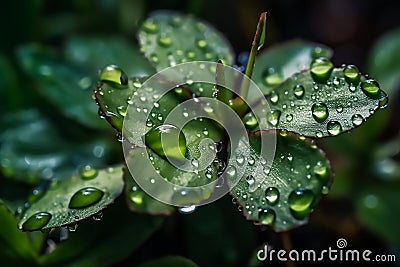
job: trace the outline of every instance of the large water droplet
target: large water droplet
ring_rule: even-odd
[[[275,222],[276,216],[275,212],[271,209],[266,209],[259,211],[258,215],[258,219],[260,222],[261,223],[265,225],[271,225]]]
[[[325,83],[330,77],[334,67],[332,62],[327,58],[323,57],[320,57],[313,60],[310,67],[311,75],[315,82],[321,83]]]
[[[364,93],[368,96],[373,97],[377,95],[379,91],[380,88],[378,82],[372,79],[367,79],[369,80],[366,80],[361,83],[361,87]]]
[[[299,85],[294,86],[293,91],[294,94],[297,99],[301,99],[304,95],[305,90],[303,85],[297,84]]]
[[[81,189],[74,194],[71,199],[69,203],[69,208],[75,209],[79,209],[88,207],[95,204],[100,201],[104,194],[104,192],[96,188],[92,187],[87,187]]]
[[[90,180],[98,176],[98,170],[89,165],[85,165],[81,170],[80,174],[81,174],[82,179],[86,180]]]
[[[273,68],[267,68],[263,73],[263,80],[266,86],[273,86],[278,84],[282,82],[283,79],[281,74]]]
[[[270,100],[272,104],[274,104],[278,103],[279,99],[279,95],[274,91],[272,91],[269,95],[269,100]]]
[[[290,193],[288,200],[289,207],[291,211],[293,216],[298,219],[302,219],[305,218],[310,211],[315,199],[315,195],[314,194],[311,190],[300,188],[298,188]]]
[[[312,115],[314,119],[318,122],[322,122],[326,120],[329,114],[328,111],[327,106],[323,103],[317,103],[312,105]]]
[[[270,111],[267,115],[267,120],[269,124],[273,126],[277,126],[278,125],[281,113],[281,111],[277,110],[274,110]]]
[[[363,119],[362,115],[358,114],[354,114],[351,119],[354,126],[359,126],[363,123]]]
[[[270,205],[274,205],[278,203],[279,197],[279,190],[275,187],[268,187],[265,191],[265,197],[268,202]]]
[[[168,124],[164,124],[156,127],[150,130],[145,136],[145,141],[146,145],[150,148],[156,153],[161,156],[167,156],[172,157],[179,160],[185,160],[184,156],[186,152],[186,141],[185,137],[183,133],[180,129],[173,125]]]
[[[337,121],[329,121],[327,125],[327,130],[330,135],[333,136],[339,135],[342,131],[342,127],[340,123]]]
[[[26,220],[22,226],[22,230],[25,231],[34,231],[42,229],[43,227],[47,225],[50,220],[52,216],[50,213],[46,212],[40,212],[33,214],[27,221]]]
[[[350,84],[356,85],[359,83],[360,79],[360,75],[359,71],[357,67],[353,65],[349,65],[345,67],[344,72],[344,76],[346,81]]]
[[[119,67],[115,65],[109,65],[102,70],[100,74],[100,80],[103,82],[107,83],[116,88],[124,89],[128,87],[128,78],[124,71]]]
[[[258,126],[258,122],[255,116],[252,112],[248,112],[243,118],[243,121],[247,129],[248,128],[249,130],[253,130]]]

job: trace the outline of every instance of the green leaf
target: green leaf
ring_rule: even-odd
[[[35,183],[40,179],[60,178],[70,175],[83,165],[98,166],[110,162],[112,157],[120,150],[115,141],[101,136],[93,137],[92,133],[77,132],[67,123],[63,123],[63,129],[59,129],[52,121],[36,110],[33,109],[5,115],[2,119],[1,123],[5,130],[0,133],[0,170],[6,177],[10,177],[30,183]]]
[[[128,206],[131,211],[135,212],[152,214],[153,215],[169,215],[176,211],[174,207],[163,203],[155,199],[142,190],[136,182],[129,172],[129,170],[125,168],[124,170],[125,190],[124,190],[127,203]]]
[[[192,261],[188,259],[184,258],[180,256],[167,256],[165,257],[148,261],[141,264],[137,267],[160,267],[158,266],[167,267],[195,267],[199,266],[197,265]]]
[[[316,57],[323,56],[330,57],[332,53],[331,49],[323,45],[299,40],[293,40],[285,43],[270,47],[258,56],[256,58],[253,75],[252,78],[264,94],[270,93],[273,88],[287,79],[296,73],[306,68],[308,68],[312,61]]]
[[[68,239],[58,244],[54,251],[44,255],[41,259],[41,266],[72,266],[76,267],[97,266],[111,266],[125,259],[142,244],[161,226],[163,219],[155,216],[150,216],[143,214],[132,214],[123,203],[122,199],[118,199],[117,202],[105,211],[100,221],[88,220],[80,223],[76,231],[70,233]]]
[[[330,175],[330,165],[324,154],[319,150],[315,144],[301,136],[285,132],[258,132],[249,136],[251,159],[248,159],[248,166],[243,176],[231,191],[232,195],[243,209],[243,213],[248,219],[260,224],[269,225],[277,231],[283,231],[306,223],[309,214],[318,202],[323,194],[327,193],[331,182]],[[276,135],[276,149],[271,167],[261,164],[268,161],[265,155],[260,155],[262,141],[266,138],[271,138],[271,135]]]
[[[261,105],[252,111],[262,118],[266,118],[271,127],[296,132],[302,135],[321,138],[321,137],[337,135],[359,126],[378,109],[386,107],[387,101],[387,97],[386,93],[382,91],[376,81],[367,79],[362,75],[361,81],[355,85],[347,82],[344,73],[344,69],[334,69],[326,83],[316,83],[310,74],[310,71],[304,71],[294,75],[278,86],[267,96],[269,106],[271,111],[267,110]]]
[[[123,178],[122,167],[111,167],[103,170],[89,170],[89,174],[85,171],[72,176],[68,179],[62,180],[54,180],[50,186],[49,190],[40,198],[34,201],[21,215],[21,219],[19,223],[19,228],[26,231],[32,231],[56,227],[73,224],[83,219],[94,215],[113,202],[116,197],[123,191]]]
[[[363,224],[391,243],[398,246],[400,245],[400,230],[398,226],[398,221],[395,215],[400,213],[400,207],[398,204],[400,183],[396,182],[391,182],[376,184],[372,184],[365,188],[357,195],[356,206],[358,216]]]
[[[203,21],[197,19],[189,15],[184,15],[176,12],[168,11],[159,11],[151,15],[142,25],[138,35],[141,50],[144,54],[153,64],[158,71],[177,64],[190,61],[210,61],[217,62],[220,58],[228,65],[233,65],[234,56],[230,45],[221,34],[215,28]]]
[[[97,113],[97,108],[92,98],[92,89],[94,86],[96,72],[88,70],[80,65],[71,63],[66,59],[62,57],[57,53],[49,48],[43,47],[36,45],[28,45],[18,48],[18,54],[19,60],[24,70],[30,75],[37,85],[39,92],[59,109],[67,116],[89,127],[103,129],[108,129],[105,123],[99,117]]]
[[[371,76],[379,80],[382,87],[387,92],[389,96],[394,96],[395,90],[399,88],[400,78],[400,64],[399,60],[397,60],[400,54],[400,29],[396,29],[383,35],[375,44],[371,50],[368,60],[368,71],[370,72]]]
[[[0,224],[2,229],[0,232],[0,266],[37,266],[37,256],[30,242],[28,234],[22,232],[18,230],[17,225],[17,220],[0,199]]]
[[[66,58],[70,59],[80,65],[83,65],[89,67],[93,70],[98,70],[108,65],[115,64],[122,68],[129,77],[139,77],[152,75],[155,71],[148,61],[143,56],[139,51],[138,47],[122,38],[114,36],[110,37],[87,37],[82,36],[78,37],[73,37],[67,41],[65,51]]]

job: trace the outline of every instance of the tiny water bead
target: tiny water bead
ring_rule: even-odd
[[[52,217],[52,216],[50,213],[46,212],[39,212],[34,214],[29,218],[29,219],[24,222],[21,229],[24,231],[34,231],[39,230],[46,226]]]
[[[260,211],[259,211],[258,215],[258,219],[260,222],[261,223],[265,225],[271,225],[275,222],[276,216],[276,214],[274,210],[270,209],[265,209]]]
[[[71,199],[69,203],[69,208],[74,209],[80,209],[88,207],[95,204],[100,201],[104,194],[104,192],[96,188],[92,187],[87,187],[81,189],[74,194]]]
[[[293,91],[294,95],[297,99],[301,99],[304,95],[305,91],[305,89],[303,85],[297,84],[299,85],[294,86]]]
[[[323,103],[315,103],[317,104],[313,104],[311,109],[312,111],[312,115],[314,119],[318,122],[322,122],[326,120],[328,116],[329,115],[327,106]]]
[[[258,122],[255,116],[252,112],[248,112],[243,118],[243,121],[247,129],[248,128],[249,130],[253,130],[258,126]]]
[[[362,115],[358,114],[354,114],[351,119],[352,122],[354,126],[359,126],[363,123],[363,119]]]
[[[313,204],[315,200],[315,196],[313,192],[309,189],[297,188],[297,189],[291,192],[288,198],[288,202],[290,210],[291,210],[293,215],[297,218],[304,218],[311,209],[312,205]]]
[[[100,80],[103,82],[108,83],[112,86],[116,88],[124,89],[128,87],[128,78],[124,71],[119,67],[115,65],[109,65],[102,70],[100,74]]]
[[[361,87],[364,93],[368,96],[372,97],[377,95],[380,89],[379,85],[377,81],[372,79],[367,79],[361,83]]]
[[[356,85],[359,83],[360,79],[360,75],[359,71],[357,67],[353,65],[347,65],[344,70],[344,76],[346,81],[350,84]]]
[[[186,139],[183,133],[180,129],[173,125],[168,124],[164,124],[151,129],[145,136],[145,141],[146,145],[150,148],[156,153],[161,156],[166,156],[175,158],[179,160],[183,160],[186,152]]]
[[[274,110],[270,111],[267,115],[267,120],[269,124],[273,126],[277,126],[278,125],[281,114],[281,111],[277,110]]]
[[[278,71],[273,68],[267,68],[263,73],[263,80],[266,86],[272,86],[280,84],[283,80],[282,75]]]
[[[333,136],[340,135],[338,134],[342,133],[342,128],[341,124],[337,121],[329,121],[327,125],[327,130],[330,135]]]
[[[279,190],[275,187],[268,187],[265,191],[265,197],[268,202],[270,205],[274,205],[278,203],[280,194],[279,195]]]
[[[324,57],[320,57],[313,60],[310,67],[311,75],[314,81],[318,83],[326,83],[327,81],[330,77],[334,67],[333,63],[327,58]]]
[[[98,170],[89,165],[84,165],[86,166],[83,166],[80,172],[82,179],[86,180],[90,180],[96,178],[98,174]]]

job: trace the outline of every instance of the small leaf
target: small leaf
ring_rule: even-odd
[[[278,86],[267,96],[269,106],[271,111],[264,109],[260,106],[252,110],[262,118],[266,118],[271,127],[296,132],[302,135],[321,138],[327,136],[334,136],[350,130],[359,126],[378,109],[386,107],[387,99],[386,93],[381,90],[378,84],[375,80],[365,78],[359,74],[361,82],[355,84],[347,82],[345,71],[347,67],[331,70],[331,65],[324,65],[324,62],[317,62],[319,65],[314,68],[315,74],[318,78],[312,78],[313,68],[309,71],[304,71],[294,75]],[[327,81],[323,83],[316,83],[315,79],[319,81],[326,77]]]
[[[128,206],[131,211],[136,212],[146,213],[154,215],[169,215],[176,211],[174,207],[163,203],[155,199],[149,195],[143,190],[139,186],[131,175],[128,169],[124,169],[125,191],[126,200]]]
[[[86,220],[79,224],[77,231],[70,233],[68,239],[58,244],[53,251],[42,256],[40,260],[42,266],[73,266],[77,267],[96,266],[112,266],[121,261],[127,258],[139,247],[161,226],[163,219],[155,216],[150,216],[143,214],[133,214],[129,212],[122,199],[118,199],[115,204],[104,211],[104,215],[100,221]],[[112,249],[117,243],[119,249]]]
[[[95,138],[90,134],[71,132],[68,124],[64,123],[63,126],[68,128],[61,130],[47,118],[36,110],[28,110],[6,115],[5,115],[1,122],[5,129],[0,135],[0,170],[6,177],[10,177],[30,183],[35,183],[40,179],[50,179],[56,177],[63,177],[71,175],[78,168],[85,164],[92,166],[99,166],[109,162],[116,153],[120,151],[116,143],[108,138],[99,136]]]
[[[32,203],[21,215],[21,219],[19,223],[19,228],[25,231],[33,231],[62,226],[70,224],[74,224],[78,221],[96,214],[114,201],[114,199],[123,191],[123,178],[122,167],[111,167],[104,170],[100,170],[90,180],[80,174],[74,175],[67,179],[59,181],[55,180],[51,184],[49,189],[43,196]]]
[[[165,257],[148,261],[144,262],[137,267],[160,267],[158,266],[167,267],[195,267],[199,266],[197,265],[192,261],[188,259],[184,258],[180,256],[167,256]]]
[[[23,68],[34,80],[38,86],[38,90],[43,96],[49,100],[67,116],[83,124],[93,128],[107,129],[106,124],[98,117],[97,108],[91,96],[94,83],[95,73],[77,64],[73,64],[62,57],[51,49],[35,45],[28,45],[18,49],[18,56]]]
[[[400,63],[397,59],[400,54],[400,29],[396,29],[382,36],[375,44],[371,50],[368,61],[368,71],[370,72],[371,76],[379,80],[381,85],[385,89],[389,96],[394,96],[395,90],[399,88],[400,78]]]
[[[280,45],[272,46],[256,57],[256,61],[252,78],[256,83],[264,94],[270,93],[273,88],[287,79],[296,73],[309,67],[313,58],[321,56],[330,57],[332,53],[330,49],[322,45],[300,40],[295,40],[284,43]]]
[[[215,28],[208,24],[191,16],[169,11],[159,11],[151,15],[142,25],[138,35],[140,45],[142,51],[146,57],[155,66],[158,71],[177,64],[190,61],[211,61],[215,62],[221,58],[227,65],[232,65],[234,56],[229,44],[222,35]]]
[[[78,37],[73,37],[66,41],[65,56],[72,61],[76,62],[77,64],[89,67],[93,70],[97,70],[112,64],[118,65],[122,69],[125,71],[128,77],[139,77],[152,75],[155,71],[153,68],[140,52],[138,48],[133,44],[120,37],[113,36],[89,37],[82,36]]]
[[[331,182],[330,177],[330,164],[316,145],[302,137],[285,132],[276,133],[272,132],[258,132],[250,136],[250,157],[245,174],[231,191],[232,195],[243,209],[244,215],[258,224],[269,225],[276,231],[283,231],[306,223],[309,214],[318,202],[322,195],[327,193]],[[272,166],[263,165],[263,162],[268,162],[267,155],[260,155],[262,140],[276,134],[276,149]]]
[[[393,182],[389,182],[370,185],[361,190],[361,192],[357,195],[356,206],[358,216],[363,224],[389,242],[395,245],[400,245],[400,232],[395,214],[400,213],[400,206],[398,205],[399,195],[399,184],[397,180]]]
[[[37,265],[37,255],[36,255],[33,247],[30,242],[28,235],[18,230],[17,225],[17,221],[10,211],[9,211],[4,203],[0,199],[0,224],[2,228],[0,232],[0,262],[1,266],[33,266]]]

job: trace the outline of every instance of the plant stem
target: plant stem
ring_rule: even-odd
[[[261,13],[257,27],[256,32],[254,36],[248,61],[245,72],[245,75],[250,79],[252,75],[254,67],[255,62],[255,58],[259,49],[263,46],[265,40],[266,22],[266,12],[262,13]],[[242,98],[246,98],[248,93],[250,81],[248,79],[244,79],[242,84],[240,96],[241,94]]]

